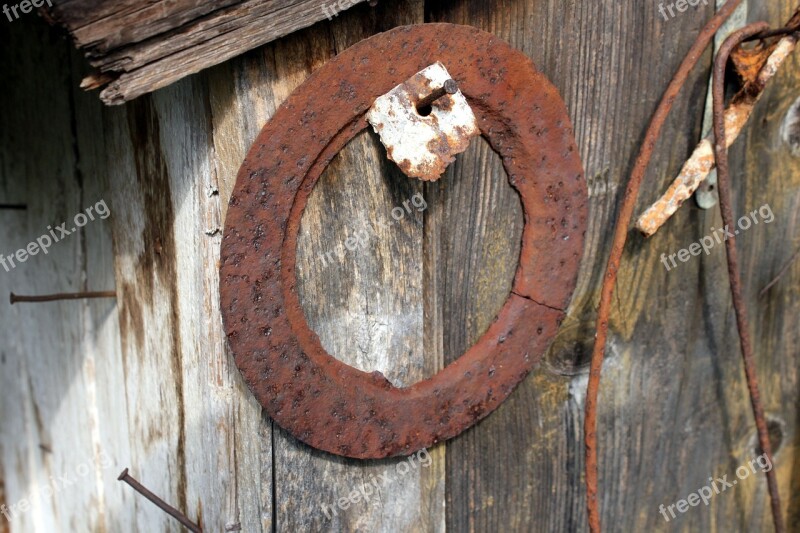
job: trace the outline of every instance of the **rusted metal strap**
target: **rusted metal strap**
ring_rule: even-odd
[[[378,458],[411,453],[459,434],[495,409],[536,365],[557,331],[576,283],[587,223],[587,194],[583,171],[564,103],[555,89],[527,57],[493,35],[474,28],[449,24],[429,24],[395,29],[358,43],[321,67],[287,99],[256,139],[239,172],[227,216],[221,252],[220,283],[221,309],[225,330],[235,361],[252,392],[273,419],[302,442],[332,453],[357,458]],[[442,61],[470,104],[481,132],[503,160],[510,184],[519,192],[525,219],[519,263],[511,294],[495,321],[474,346],[435,376],[406,388],[396,388],[379,372],[365,373],[336,360],[321,347],[320,340],[307,324],[296,289],[296,248],[300,222],[309,197],[320,175],[339,151],[368,125],[365,115],[377,98],[436,61]]]
[[[367,118],[385,146],[388,158],[396,163],[405,175],[425,181],[437,181],[456,156],[468,148],[470,139],[480,134],[475,115],[444,65],[437,61],[376,100],[367,114]]]
[[[597,428],[597,401],[608,330],[609,315],[619,267],[640,186],[665,121],[677,96],[689,75],[719,28],[740,4],[741,0],[729,0],[719,12],[713,16],[700,33],[684,59],[661,100],[649,126],[626,189],[615,228],[611,251],[603,281],[596,331],[596,337],[591,361],[585,409],[585,420],[584,424],[587,497],[587,507],[590,531],[600,533],[601,527],[598,499]]]

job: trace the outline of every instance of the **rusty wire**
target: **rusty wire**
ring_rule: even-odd
[[[728,155],[725,138],[724,97],[726,67],[732,51],[748,38],[768,30],[769,26],[763,22],[757,22],[746,26],[736,31],[727,38],[720,49],[714,63],[712,91],[713,97],[713,121],[715,142],[714,146],[719,192],[719,201],[723,224],[727,227],[731,227],[736,223],[732,211]],[[747,384],[756,425],[761,452],[766,455],[769,464],[773,464],[768,429],[761,400],[749,332],[746,304],[742,294],[742,286],[734,235],[726,239],[727,263],[731,293],[741,348]],[[766,472],[774,526],[776,533],[783,533],[785,529],[781,512],[780,499],[774,467]]]
[[[747,42],[757,40],[764,40],[768,38],[779,36],[783,36],[800,31],[800,25],[796,22],[794,16],[791,24],[786,26],[786,27],[769,30],[764,31],[746,38],[741,42]]]
[[[759,293],[759,297],[763,297],[773,286],[779,282],[784,275],[788,272],[791,267],[793,263],[800,255],[800,248],[794,252],[790,258],[784,265],[779,272]]]
[[[626,189],[615,228],[611,251],[603,281],[596,330],[596,338],[593,350],[586,399],[584,428],[587,496],[587,507],[590,530],[594,533],[601,532],[598,493],[597,440],[596,436],[597,418],[597,403],[602,366],[607,336],[611,302],[628,232],[640,186],[666,119],[678,94],[684,85],[689,75],[718,30],[740,4],[742,0],[729,0],[709,21],[699,34],[670,83],[658,106],[649,126]]]

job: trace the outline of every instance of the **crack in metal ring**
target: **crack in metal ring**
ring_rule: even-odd
[[[493,35],[474,28],[449,24],[429,24],[397,28],[362,41],[326,63],[289,97],[259,134],[241,167],[229,205],[221,251],[220,294],[224,327],[236,364],[255,397],[277,423],[301,441],[331,453],[356,458],[378,458],[409,454],[457,435],[497,408],[538,362],[555,335],[576,284],[587,221],[587,193],[580,159],[564,104],[557,91],[527,57]],[[469,101],[484,137],[501,157],[510,183],[519,192],[525,219],[519,263],[510,296],[485,334],[465,353],[434,376],[405,388],[396,388],[378,372],[367,373],[344,364],[327,353],[307,323],[296,290],[296,247],[301,218],[310,194],[320,175],[338,152],[368,125],[364,116],[374,100],[435,61],[444,63]]]

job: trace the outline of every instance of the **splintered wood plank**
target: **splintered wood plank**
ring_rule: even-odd
[[[46,254],[38,251],[7,271],[0,266],[0,323],[4,329],[0,356],[0,503],[7,506],[0,518],[0,531],[106,531],[119,522],[108,517],[108,506],[118,502],[108,492],[109,480],[116,478],[114,458],[125,449],[128,437],[115,432],[125,421],[125,413],[113,412],[120,403],[121,374],[104,371],[119,353],[116,303],[114,299],[9,305],[9,293],[36,294],[114,289],[110,223],[98,216],[78,230],[74,217],[104,199],[105,185],[95,174],[101,142],[92,153],[76,138],[78,117],[92,121],[81,100],[85,95],[75,95],[71,89],[71,49],[56,33],[35,19],[18,21],[0,34],[0,80],[4,87],[4,104],[0,109],[0,203],[26,204],[27,210],[0,210],[0,252],[4,260],[65,221],[71,234],[51,243]],[[124,521],[131,513],[121,508],[118,517]]]
[[[140,43],[150,38],[182,26],[197,19],[240,2],[240,0],[217,0],[210,2],[203,2],[196,0],[174,0],[156,2],[142,6],[140,1],[136,7],[126,2],[114,2],[114,12],[109,12],[98,18],[93,6],[82,10],[72,6],[56,6],[53,11],[73,19],[74,29],[71,33],[76,42],[88,44],[87,52],[90,57],[98,57],[120,47],[134,43]],[[102,9],[103,5],[111,2],[100,2]]]
[[[657,11],[658,5],[635,2],[593,3],[534,2],[526,0],[426,2],[426,21],[471,24],[497,34],[525,52],[557,86],[566,102],[586,169],[591,214],[582,269],[569,314],[544,362],[489,419],[448,444],[447,526],[456,531],[585,531],[586,523],[582,429],[588,357],[592,348],[596,307],[618,203],[644,129],[667,82],[714,6],[699,6],[666,21]],[[666,522],[658,510],[661,504],[669,505],[708,484],[709,476],[734,478],[735,469],[754,458],[754,427],[746,393],[730,301],[723,247],[668,272],[659,257],[689,246],[720,224],[716,211],[705,213],[688,204],[650,241],[633,234],[620,271],[600,401],[599,425],[602,516],[605,531],[682,530],[770,530],[765,478],[759,471],[730,493]],[[740,238],[754,324],[763,347],[758,356],[767,413],[776,419],[774,434],[784,434],[784,448],[775,456],[785,502],[791,517],[798,516],[796,443],[786,443],[797,424],[797,333],[779,317],[797,315],[797,295],[787,277],[783,295],[769,302],[756,300],[756,292],[797,247],[775,245],[796,232],[796,198],[779,192],[796,190],[796,161],[778,141],[783,114],[797,96],[776,91],[769,121],[731,156],[747,164],[748,176],[732,177],[739,190],[758,197],[741,204],[748,212],[774,197],[776,218],[786,224],[776,236],[776,227],[762,224]],[[674,175],[699,138],[710,57],[708,52],[676,104],[640,195],[640,205],[647,205]],[[450,307],[462,310],[477,324],[487,311],[475,296],[450,289]],[[793,7],[783,1],[750,16],[781,26]],[[467,347],[476,335],[462,324],[444,331],[444,344]],[[451,283],[463,269],[453,269],[439,277]],[[788,76],[796,84],[796,67],[787,66]],[[499,295],[505,290],[499,282],[494,290]]]
[[[312,0],[216,0],[212,2],[199,2],[195,0],[163,0],[144,3],[128,1],[118,2],[107,0],[67,0],[45,9],[51,19],[62,25],[69,31],[77,46],[83,50],[92,65],[109,77],[102,84],[111,83],[101,92],[101,99],[108,104],[119,104],[177,81],[184,77],[225,61],[240,54],[325,19],[334,19],[340,13],[366,0],[347,0],[329,3]]]

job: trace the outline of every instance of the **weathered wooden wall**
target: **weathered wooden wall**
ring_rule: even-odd
[[[12,521],[10,531],[121,531],[134,520],[135,508],[124,504],[117,483],[118,467],[136,438],[130,430],[125,368],[120,346],[118,309],[113,299],[9,306],[9,293],[40,294],[114,288],[112,236],[109,220],[98,219],[52,246],[48,254],[38,253],[8,272],[0,267],[0,421],[0,486],[0,504],[11,506],[29,498],[37,488],[55,488],[53,497],[33,498],[32,508]],[[27,211],[0,210],[0,253],[7,257],[65,221],[71,229],[74,215],[102,200],[113,210],[107,177],[109,172],[102,136],[97,136],[99,105],[75,89],[79,79],[68,44],[43,24],[19,20],[16,26],[4,26],[0,32],[0,76],[3,85],[0,113],[0,203],[27,204]],[[9,532],[9,523],[0,514],[0,531]]]
[[[114,479],[123,468],[212,531],[586,531],[583,475],[582,410],[597,297],[620,192],[657,99],[712,7],[699,7],[665,22],[655,2],[562,2],[555,0],[403,0],[370,8],[364,5],[118,108],[109,109],[75,87],[85,72],[81,57],[35,17],[5,24],[0,32],[0,202],[27,202],[28,211],[0,211],[0,253],[8,254],[102,198],[113,213],[8,273],[0,269],[0,295],[117,288],[118,300],[0,307],[3,340],[0,350],[0,504],[15,504],[37,485],[90,463],[91,473],[11,523],[11,531],[179,531],[176,523]],[[368,462],[345,460],[311,450],[271,423],[247,390],[225,348],[217,303],[220,231],[237,169],[263,123],[315,67],[364,37],[398,25],[427,21],[470,24],[492,32],[528,54],[564,95],[585,166],[592,212],[579,284],[567,320],[543,363],[494,414],[462,435],[431,450],[431,464],[397,476],[400,459]],[[412,383],[443,368],[481,335],[508,294],[520,243],[521,210],[496,154],[479,139],[434,186],[410,182],[388,165],[374,135],[365,131],[328,168],[306,210],[298,252],[299,288],[309,320],[329,352],[361,369],[379,368],[396,383]],[[664,229],[648,241],[633,235],[622,267],[601,394],[600,420],[602,511],[607,531],[771,531],[764,475],[755,476],[667,524],[657,507],[675,502],[754,457],[754,428],[746,394],[721,247],[667,273],[659,257],[687,246],[720,225],[719,214],[687,204]],[[800,531],[800,397],[798,393],[800,268],[796,263],[764,299],[756,294],[799,247],[800,163],[780,132],[785,116],[798,96],[799,61],[787,63],[732,152],[737,213],[770,204],[775,222],[755,226],[739,237],[764,401],[778,440],[775,460],[789,525]],[[708,54],[677,103],[642,192],[640,206],[655,199],[699,139],[711,58]],[[396,477],[372,501],[325,513],[339,498],[386,472]],[[421,192],[428,206],[389,231],[377,229],[392,209]],[[751,5],[748,19],[781,24],[793,9],[788,0]],[[341,251],[347,236],[374,230],[363,248]]]

